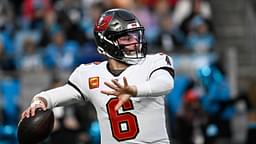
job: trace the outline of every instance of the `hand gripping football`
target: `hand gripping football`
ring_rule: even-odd
[[[35,116],[27,118],[26,117],[18,123],[18,130],[17,134],[19,143],[22,144],[35,144],[40,142],[47,138],[50,134],[53,128],[54,122],[54,116],[52,110],[48,109],[49,110],[44,111],[41,109],[37,109],[35,113]]]

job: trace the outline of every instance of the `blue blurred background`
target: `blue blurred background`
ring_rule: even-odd
[[[137,15],[146,29],[146,38],[148,42],[149,53],[163,52],[173,57],[176,71],[174,90],[166,96],[166,112],[168,116],[168,126],[169,134],[177,144],[256,144],[256,138],[256,60],[255,53],[256,31],[255,27],[256,21],[256,2],[252,0],[0,0],[0,144],[17,144],[16,131],[21,112],[29,105],[33,95],[43,90],[63,85],[74,68],[80,64],[105,60],[102,56],[97,53],[93,38],[93,26],[100,14],[107,9],[119,7],[129,9]],[[55,119],[54,129],[50,137],[41,144],[100,144],[100,137],[98,124],[94,108],[90,103],[73,105],[54,109]]]

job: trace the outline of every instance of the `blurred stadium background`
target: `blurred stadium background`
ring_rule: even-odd
[[[107,9],[118,7],[130,9],[139,17],[146,28],[146,36],[150,53],[163,52],[173,57],[176,70],[175,87],[171,93],[166,96],[168,120],[168,128],[171,136],[177,144],[256,144],[256,128],[256,51],[255,47],[256,41],[256,1],[252,0],[0,0],[0,144],[17,144],[16,134],[17,124],[21,113],[30,103],[32,96],[40,91],[64,84],[72,71],[78,64],[104,60],[104,58],[97,54],[93,38],[93,26],[100,13]],[[94,110],[90,103],[86,104],[81,103],[63,108],[54,109],[56,120],[52,135],[42,144],[98,144],[100,139],[98,124]]]

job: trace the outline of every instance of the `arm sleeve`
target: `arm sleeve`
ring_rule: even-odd
[[[73,103],[78,100],[80,100],[82,99],[81,95],[75,88],[68,84],[65,85],[60,87],[45,91],[42,92],[37,94],[34,98],[39,97],[41,97],[45,99],[47,103],[47,108],[51,108],[59,106],[62,106]]]
[[[172,75],[167,71],[163,69],[160,69],[152,73],[150,80],[149,80],[144,83],[136,85],[137,89],[137,97],[154,97],[166,95],[174,86],[174,80]]]

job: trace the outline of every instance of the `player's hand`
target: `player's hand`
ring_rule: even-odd
[[[45,111],[47,109],[45,104],[44,103],[41,103],[37,104],[33,104],[24,111],[23,112],[21,116],[21,120],[22,119],[26,118],[24,117],[28,118],[32,116],[32,118],[35,114],[36,109],[39,109],[40,108],[44,110]]]
[[[101,93],[109,95],[113,95],[117,97],[119,100],[116,106],[115,105],[115,110],[117,110],[126,102],[131,98],[129,97],[136,96],[137,94],[137,90],[136,86],[130,85],[128,83],[126,77],[123,77],[124,85],[121,85],[117,80],[113,80],[110,82],[105,82],[104,84],[113,90],[107,91],[109,90],[102,90]]]

